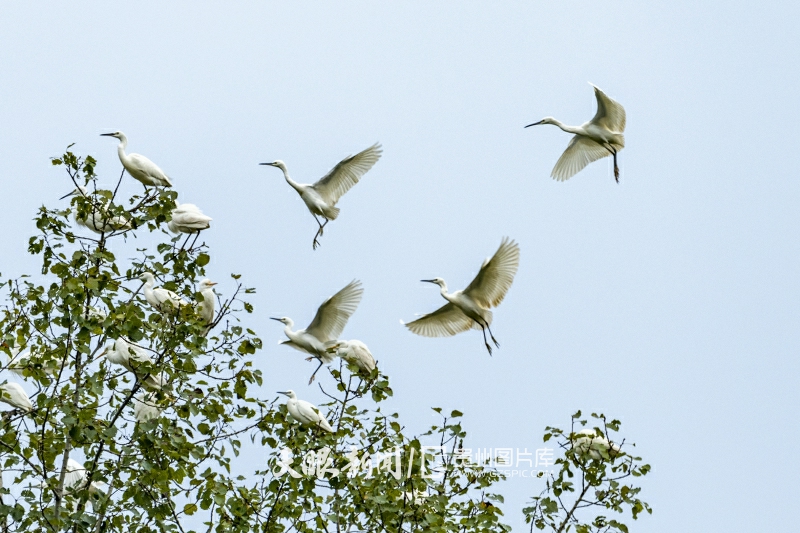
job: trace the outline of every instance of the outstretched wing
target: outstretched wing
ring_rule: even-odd
[[[312,186],[330,206],[334,206],[341,196],[360,180],[363,175],[372,168],[381,156],[382,150],[380,143],[376,144],[357,154],[346,158],[337,164],[331,171]]]
[[[590,163],[607,156],[611,155],[608,150],[598,143],[586,137],[579,135],[575,135],[571,140],[567,148],[561,156],[552,170],[551,177],[559,181],[565,181],[587,166]]]
[[[592,84],[590,84],[594,89],[597,102],[597,112],[591,121],[614,132],[620,133],[624,132],[626,125],[626,114],[622,105],[610,98],[600,89]]]
[[[289,346],[299,351],[300,351],[311,354],[312,355],[317,356],[317,354],[315,354],[307,350],[301,346],[297,344],[291,340],[285,340],[278,343],[280,344]]]
[[[408,329],[415,334],[427,337],[439,337],[452,336],[458,333],[466,331],[473,327],[473,320],[468,317],[454,305],[449,302],[435,311],[409,323],[405,324]]]
[[[355,311],[363,295],[363,289],[360,281],[354,280],[324,302],[319,308],[311,324],[306,328],[306,332],[312,335],[322,342],[338,339],[350,317]]]
[[[473,281],[462,292],[479,303],[484,308],[494,307],[500,304],[511,285],[519,267],[520,251],[519,245],[508,237],[504,237],[497,251],[492,257],[485,260]]]

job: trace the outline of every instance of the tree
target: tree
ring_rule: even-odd
[[[550,475],[546,482],[546,487],[539,496],[532,498],[532,505],[523,509],[527,524],[531,523],[531,531],[547,529],[559,533],[573,530],[579,533],[603,533],[613,531],[628,533],[628,527],[618,520],[598,514],[589,520],[582,518],[591,509],[602,509],[622,513],[628,509],[635,520],[642,511],[653,513],[649,505],[638,498],[641,488],[622,482],[630,477],[638,478],[647,474],[651,468],[648,464],[642,464],[641,458],[631,454],[629,449],[635,445],[612,439],[622,424],[617,420],[608,421],[604,415],[591,413],[596,425],[587,428],[587,419],[581,419],[582,414],[579,410],[572,416],[571,427],[568,432],[555,427],[547,427],[544,436],[545,443],[553,438],[560,439],[559,446],[564,452],[563,456],[555,460],[555,465],[561,467],[556,475]],[[576,431],[576,424],[583,429]]]
[[[11,360],[0,369],[0,381],[9,381],[9,370],[19,370],[32,394],[33,410],[7,410],[2,417],[0,464],[8,482],[0,489],[0,523],[4,531],[507,531],[493,502],[502,499],[488,491],[503,476],[479,466],[454,461],[452,453],[466,436],[454,412],[422,437],[436,437],[443,447],[437,454],[425,454],[419,437],[407,437],[397,413],[384,414],[378,404],[393,393],[387,378],[376,369],[363,376],[355,368],[333,368],[323,389],[332,401],[323,407],[336,432],[323,432],[319,428],[300,426],[277,400],[256,397],[256,389],[263,382],[253,358],[262,345],[256,333],[243,324],[243,317],[254,311],[247,298],[253,291],[232,274],[236,287],[227,299],[218,299],[217,310],[210,325],[202,317],[196,283],[203,277],[211,255],[198,233],[172,236],[163,229],[170,222],[177,192],[154,188],[122,200],[118,194],[124,171],[113,190],[98,188],[94,159],[68,151],[52,163],[64,169],[76,191],[67,209],[42,207],[35,218],[39,233],[29,239],[29,252],[42,258],[41,274],[0,281],[6,300],[0,319],[2,349]],[[147,271],[188,304],[154,307],[146,302],[139,279]],[[262,466],[242,462],[241,452],[264,446],[270,460]],[[380,457],[380,467],[371,474],[348,475]],[[305,468],[287,461],[291,453],[305,461]],[[280,465],[294,464],[292,475]]]

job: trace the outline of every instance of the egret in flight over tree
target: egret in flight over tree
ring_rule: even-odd
[[[375,360],[368,347],[362,342],[358,340],[345,341],[342,340],[328,343],[328,352],[340,357],[349,363],[352,363],[360,369],[368,374],[372,372],[376,366]]]
[[[144,282],[143,292],[146,300],[152,306],[161,312],[170,312],[175,310],[184,305],[188,305],[188,302],[172,291],[158,287],[154,288],[155,278],[151,272],[146,272],[141,275],[139,279]]]
[[[130,154],[124,153],[127,146],[127,138],[124,133],[117,131],[117,132],[101,134],[101,136],[108,136],[116,138],[120,141],[118,145],[118,156],[123,166],[131,176],[142,183],[146,186],[158,186],[171,187],[172,183],[169,178],[157,165],[147,158],[139,154],[134,153]]]
[[[209,228],[212,218],[205,215],[195,204],[178,204],[176,201],[176,208],[172,210],[171,215],[172,218],[168,224],[168,228],[174,233],[195,233]]]
[[[472,328],[482,329],[485,345],[491,356],[492,350],[486,338],[487,330],[496,347],[500,345],[491,332],[492,313],[489,309],[500,304],[512,283],[518,269],[520,249],[516,242],[505,237],[494,256],[485,260],[476,276],[464,290],[447,293],[447,285],[441,277],[422,281],[439,285],[441,295],[449,302],[437,310],[405,325],[415,334],[430,337],[452,336]]]
[[[335,341],[342,332],[349,318],[355,311],[363,295],[363,289],[360,281],[354,280],[325,301],[319,308],[311,324],[304,330],[293,331],[294,322],[289,317],[271,318],[284,324],[284,332],[289,339],[280,343],[310,354],[319,360],[319,364],[309,380],[309,384],[313,382],[316,374],[322,364],[332,362],[336,356],[328,351],[329,341]]]
[[[335,205],[340,198],[368,172],[381,156],[382,152],[381,145],[377,143],[354,156],[349,156],[338,163],[330,172],[313,184],[301,184],[292,180],[283,161],[279,160],[269,163],[260,163],[281,169],[288,184],[296,190],[319,225],[312,247],[316,249],[319,244],[318,237],[322,236],[325,225],[330,221],[337,218],[340,210]],[[324,223],[319,221],[318,215],[324,219]]]
[[[29,412],[34,408],[28,396],[19,384],[12,382],[8,382],[0,385],[0,401],[10,405],[25,412]]]
[[[309,402],[298,399],[295,393],[291,390],[278,393],[288,396],[286,404],[289,414],[295,419],[303,425],[320,427],[326,431],[333,433],[334,431],[324,415],[320,412],[318,408]]]
[[[561,181],[567,180],[585,167],[590,163],[609,155],[613,155],[615,180],[619,183],[619,170],[617,164],[617,153],[624,148],[625,142],[623,133],[626,125],[626,114],[622,105],[607,96],[601,89],[593,85],[597,102],[597,112],[591,120],[579,126],[569,126],[564,124],[552,117],[547,117],[538,122],[524,126],[527,127],[544,124],[551,124],[557,126],[566,132],[575,134],[568,146],[557,162],[551,174],[554,179]]]

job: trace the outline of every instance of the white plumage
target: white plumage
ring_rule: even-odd
[[[342,332],[350,317],[355,311],[363,295],[363,289],[360,281],[354,280],[325,301],[319,308],[310,325],[304,330],[293,331],[294,322],[289,317],[271,318],[285,325],[284,331],[289,340],[280,342],[293,348],[310,354],[321,362],[308,383],[313,382],[316,373],[323,363],[328,363],[334,360],[336,356],[328,351],[328,343],[337,339]]]
[[[30,399],[23,389],[19,384],[12,382],[8,382],[0,385],[0,401],[10,405],[16,409],[20,409],[26,412],[30,412],[33,408],[33,404],[31,403]]]
[[[153,366],[155,362],[151,355],[144,349],[129,342],[125,339],[121,337],[105,346],[98,356],[99,357],[104,356],[112,363],[120,365],[141,379],[144,386],[151,389],[161,389],[165,383],[163,374],[154,375],[139,368],[143,365]]]
[[[157,406],[154,395],[153,393],[145,393],[141,391],[133,398],[134,414],[136,421],[142,423],[159,417],[161,413],[161,409]]]
[[[486,347],[491,355],[492,349],[486,338],[487,330],[496,347],[500,346],[491,331],[492,314],[489,309],[500,304],[511,285],[518,269],[520,249],[517,243],[505,237],[494,256],[485,260],[473,281],[464,290],[448,293],[445,281],[441,277],[423,281],[439,285],[441,295],[449,302],[435,311],[404,325],[415,334],[430,337],[452,336],[456,334],[473,328],[482,330]]]
[[[194,233],[210,228],[210,223],[213,219],[202,213],[202,212],[195,204],[178,204],[176,201],[176,207],[171,213],[171,219],[168,223],[168,228],[174,233]]]
[[[339,199],[369,171],[382,155],[381,145],[377,143],[354,156],[349,156],[338,163],[330,172],[313,184],[301,184],[292,180],[283,161],[279,160],[269,163],[260,163],[281,169],[288,184],[296,190],[317,222],[319,227],[311,246],[315,249],[319,244],[318,237],[322,236],[325,225],[338,217],[339,211],[335,206]],[[321,216],[326,221],[321,223],[317,216]]]
[[[157,165],[147,158],[139,154],[134,153],[130,154],[124,153],[127,146],[127,138],[124,133],[118,131],[111,133],[101,134],[101,136],[108,136],[116,138],[120,141],[118,145],[118,155],[121,162],[126,171],[134,178],[142,183],[146,186],[160,186],[171,187],[172,184],[169,178]]]
[[[77,208],[73,215],[75,222],[80,225],[98,234],[106,233],[132,228],[130,223],[124,216],[109,216],[107,212],[108,201],[103,197],[96,195],[90,195],[84,186],[79,186],[78,188],[61,198],[62,199],[75,195],[80,195],[90,201],[91,205],[89,212],[85,214],[78,214]]]
[[[591,120],[579,126],[569,126],[564,124],[552,117],[547,117],[538,122],[524,127],[545,124],[555,125],[566,132],[575,134],[568,146],[554,167],[551,176],[559,181],[563,181],[568,179],[584,168],[590,163],[609,155],[613,155],[615,180],[619,182],[619,170],[617,164],[617,153],[624,148],[625,142],[623,133],[626,126],[626,114],[622,105],[607,96],[601,89],[593,85],[597,102],[597,112]]]
[[[180,307],[188,304],[188,302],[172,291],[158,287],[154,288],[155,282],[155,276],[150,272],[146,272],[141,275],[139,279],[144,282],[143,292],[145,298],[150,305],[162,312],[168,312],[173,311]]]
[[[602,458],[604,453],[612,458],[623,455],[619,445],[611,442],[603,436],[599,435],[595,429],[584,429],[577,433],[573,441],[574,448],[581,454],[588,453],[591,458],[598,460]]]
[[[213,288],[217,283],[206,278],[201,281],[198,286],[198,290],[204,299],[198,304],[198,310],[206,325],[210,325],[213,322],[215,310],[216,297]]]
[[[374,358],[369,349],[363,342],[357,340],[343,341],[342,340],[329,343],[328,352],[337,355],[349,363],[352,363],[362,370],[368,373],[375,369],[376,363]]]
[[[287,409],[291,416],[303,425],[320,427],[326,431],[333,433],[334,431],[324,415],[320,412],[318,408],[309,402],[298,399],[294,391],[290,390],[283,392],[278,392],[289,397],[286,403]]]

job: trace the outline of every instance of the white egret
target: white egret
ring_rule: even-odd
[[[137,422],[143,423],[159,417],[161,413],[161,409],[157,406],[154,394],[140,391],[133,400],[134,411],[134,415]]]
[[[23,370],[30,365],[31,350],[27,349],[22,352],[19,347],[10,349],[11,353],[9,358],[9,362],[6,369],[20,377],[24,377]]]
[[[127,146],[127,138],[124,133],[117,131],[117,132],[101,134],[101,136],[108,136],[116,138],[120,141],[118,147],[118,155],[121,162],[126,171],[134,178],[142,183],[146,186],[160,186],[171,187],[172,184],[169,178],[157,165],[147,158],[139,154],[134,153],[130,154],[124,153]]]
[[[310,354],[319,360],[319,365],[310,378],[309,384],[313,382],[317,371],[325,363],[329,363],[335,359],[334,355],[328,352],[327,343],[337,339],[343,330],[349,318],[355,311],[363,295],[363,289],[360,281],[354,280],[325,301],[319,308],[311,324],[304,330],[293,331],[294,322],[289,317],[271,318],[284,324],[284,332],[289,339],[280,343]]]
[[[279,160],[269,163],[260,163],[281,169],[288,184],[296,190],[319,225],[312,247],[316,249],[319,244],[318,237],[322,236],[325,225],[331,220],[335,220],[338,216],[340,210],[334,206],[340,198],[368,172],[381,156],[382,150],[380,143],[376,144],[353,156],[349,156],[338,163],[330,172],[313,184],[300,184],[292,180],[283,161]],[[318,215],[324,219],[325,223],[319,222]]]
[[[591,120],[579,126],[569,126],[564,124],[552,117],[547,117],[538,122],[524,126],[527,127],[544,124],[551,124],[557,126],[566,132],[575,134],[553,169],[551,176],[560,181],[567,180],[581,170],[590,163],[609,155],[613,155],[615,180],[619,183],[619,170],[617,164],[617,153],[624,148],[625,142],[623,133],[626,125],[626,114],[622,105],[610,98],[599,88],[591,84],[594,88],[597,104],[597,112]]]
[[[76,223],[98,234],[107,233],[115,231],[131,229],[131,224],[124,216],[108,216],[107,212],[108,200],[99,196],[90,196],[87,190],[84,186],[77,186],[79,187],[61,198],[62,199],[75,195],[81,195],[90,201],[91,205],[89,213],[79,215],[77,209],[73,215]]]
[[[156,375],[137,369],[143,364],[153,366],[155,362],[152,356],[144,349],[129,342],[125,339],[121,337],[106,345],[97,357],[105,356],[111,363],[120,365],[142,380],[142,384],[149,389],[161,389],[165,383],[165,379],[162,373]]]
[[[143,292],[144,296],[148,303],[161,312],[168,312],[173,311],[183,306],[188,305],[188,302],[172,291],[158,287],[154,288],[155,278],[151,272],[146,272],[141,275],[139,279],[144,282]]]
[[[14,407],[14,408],[29,412],[34,408],[28,396],[19,384],[12,382],[8,382],[0,385],[0,401],[8,404]]]
[[[573,446],[581,453],[588,453],[591,458],[599,460],[605,454],[612,458],[619,456],[624,454],[618,444],[611,442],[593,429],[584,429],[577,433],[573,441]]]
[[[491,331],[492,313],[489,309],[500,304],[512,283],[518,268],[520,250],[518,244],[506,237],[494,255],[484,261],[477,275],[464,290],[447,293],[447,285],[443,279],[437,278],[422,281],[439,285],[441,295],[449,302],[437,310],[405,325],[415,334],[430,337],[452,336],[472,328],[482,330],[485,345],[491,356],[492,350],[486,338],[487,330],[496,347],[500,346]]]
[[[195,204],[180,204],[176,202],[176,208],[172,210],[171,215],[172,217],[168,224],[168,228],[174,233],[195,233],[209,228],[212,218],[205,215]]]
[[[340,357],[349,363],[352,363],[365,372],[370,373],[375,369],[376,365],[375,359],[368,348],[363,342],[356,340],[344,341],[340,340],[334,342],[328,343],[328,352]]]
[[[103,495],[103,488],[107,484],[100,482],[91,482],[87,487],[87,471],[83,465],[71,458],[68,458],[65,472],[64,483],[64,487],[68,493],[72,493],[75,497],[79,491],[86,489],[92,498],[97,499]],[[56,480],[60,477],[60,464],[56,462],[57,466],[55,473]],[[71,508],[73,511],[77,509],[77,501],[72,501]],[[86,504],[92,505],[91,500],[87,500]],[[39,487],[44,487],[48,483],[42,483]]]
[[[324,415],[320,412],[318,408],[309,402],[298,399],[295,393],[291,390],[278,393],[288,396],[286,404],[289,414],[296,420],[303,425],[319,427],[329,432],[333,433],[334,431]]]
[[[215,309],[216,296],[213,288],[217,283],[207,278],[201,281],[198,286],[198,290],[204,299],[198,304],[198,310],[206,325],[209,325],[213,322]]]

